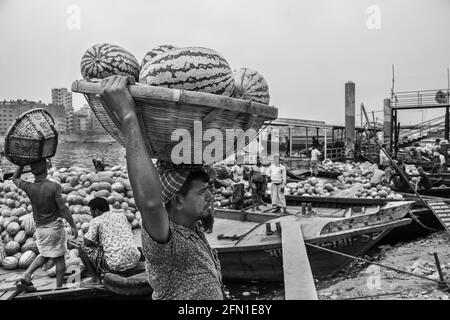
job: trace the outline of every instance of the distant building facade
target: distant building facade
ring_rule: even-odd
[[[85,133],[92,135],[102,135],[106,133],[104,129],[97,119],[95,115],[91,109],[88,105],[85,105],[78,110],[74,112],[73,120],[74,126],[74,133],[80,134]]]
[[[72,92],[68,91],[68,89],[66,88],[53,88],[52,91],[52,104],[56,105],[60,105],[64,106],[65,111],[66,115],[66,126],[68,133],[72,133],[70,132],[75,129],[74,128],[73,119],[74,111],[72,103]]]
[[[59,134],[67,133],[67,126],[66,115],[65,111],[64,106],[51,104],[47,105],[41,102],[42,101],[37,102],[18,99],[19,100],[4,101],[0,102],[0,134],[4,135],[13,123],[15,119],[23,113],[29,110],[36,108],[42,108],[50,113],[55,122],[55,127]]]

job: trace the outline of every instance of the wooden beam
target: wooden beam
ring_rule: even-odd
[[[282,229],[282,243],[285,297],[286,300],[318,300],[314,279],[312,275],[311,267],[308,258],[301,228],[299,221],[289,219],[289,221],[283,220],[281,225]]]

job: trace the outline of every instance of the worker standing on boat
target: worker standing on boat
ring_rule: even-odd
[[[146,262],[149,283],[153,289],[153,299],[180,300],[223,299],[221,269],[217,254],[210,246],[199,226],[199,221],[207,215],[214,199],[208,188],[209,177],[202,166],[196,165],[177,166],[160,161],[157,169],[151,160],[152,155],[147,151],[143,134],[137,118],[135,103],[127,87],[128,78],[124,76],[113,76],[102,80],[100,95],[109,109],[117,115],[125,141],[127,168],[135,200],[142,217],[142,247]]]
[[[95,197],[89,203],[91,214],[94,218],[90,223],[88,232],[84,235],[83,244],[79,246],[80,257],[89,272],[93,277],[93,282],[98,282],[106,272],[123,274],[135,268],[140,260],[141,254],[138,249],[134,239],[131,227],[123,211],[110,210],[108,202],[105,198]]]
[[[24,167],[20,165],[16,170],[12,180],[15,185],[26,193],[30,200],[33,213],[33,218],[36,224],[36,241],[39,252],[39,254],[24,273],[20,279],[21,284],[19,286],[24,290],[34,290],[33,286],[31,282],[31,277],[35,270],[43,266],[50,259],[54,259],[56,266],[56,287],[62,287],[66,268],[65,261],[65,255],[67,250],[66,235],[63,222],[61,216],[70,224],[73,235],[76,237],[78,233],[76,226],[62,196],[62,189],[60,184],[47,179],[48,164],[45,158],[30,165],[31,171],[35,177],[33,184],[20,178]]]
[[[230,173],[232,180],[236,183],[242,183],[244,180],[244,167],[242,163],[243,162],[238,161],[238,157],[236,157],[236,161],[235,165],[231,168],[231,172]]]
[[[311,152],[310,165],[311,176],[317,177],[318,173],[319,158],[322,154],[321,153],[318,149],[317,146],[313,145],[312,148]]]
[[[286,201],[284,191],[286,184],[286,168],[280,163],[280,159],[279,155],[273,155],[273,162],[268,169],[267,173],[272,183],[271,188],[271,199],[273,207],[277,208],[275,212],[281,212],[281,208],[283,211],[283,213],[287,213],[286,205]]]
[[[259,155],[256,161],[256,165],[251,166],[249,176],[250,174],[249,181],[249,189],[251,189],[252,194],[252,198],[254,205],[254,209],[259,210],[259,205],[264,205],[263,198],[265,192],[266,180],[265,168],[262,164]]]

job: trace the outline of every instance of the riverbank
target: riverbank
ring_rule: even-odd
[[[319,300],[450,300],[450,291],[439,287],[439,283],[359,261],[354,263],[335,275],[315,282]],[[435,280],[440,280],[433,254],[437,252],[445,279],[450,285],[450,234],[443,231],[406,243],[401,243],[391,246],[380,246],[371,250],[364,258],[368,260],[409,272]],[[273,300],[284,300],[284,283],[255,283],[250,284],[229,286],[230,299]]]

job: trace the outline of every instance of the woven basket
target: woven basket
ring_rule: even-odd
[[[147,149],[152,158],[168,161],[172,161],[171,156],[172,148],[180,141],[171,141],[171,135],[175,129],[186,129],[194,138],[194,121],[201,121],[203,134],[207,129],[219,129],[222,133],[225,142],[225,129],[242,129],[244,132],[252,127],[257,133],[266,121],[277,119],[278,112],[276,108],[262,104],[223,96],[205,93],[151,86],[142,84],[130,85],[129,90],[135,101],[138,119],[143,133]],[[99,121],[107,132],[124,147],[124,138],[119,128],[120,124],[115,115],[109,111],[104,102],[98,95],[100,91],[100,83],[81,80],[72,83],[72,91],[84,94],[91,108]],[[204,147],[212,143],[207,141],[200,144],[191,143],[191,163],[199,164],[198,159],[194,155],[203,154]],[[233,146],[228,146],[224,143],[222,154],[224,159],[235,151]],[[208,164],[207,160],[202,163]]]
[[[6,135],[4,148],[5,156],[11,163],[18,165],[27,165],[42,159],[55,156],[58,140],[58,134],[55,128],[55,124],[51,115],[43,109],[37,108],[28,111],[20,115],[9,128]]]

